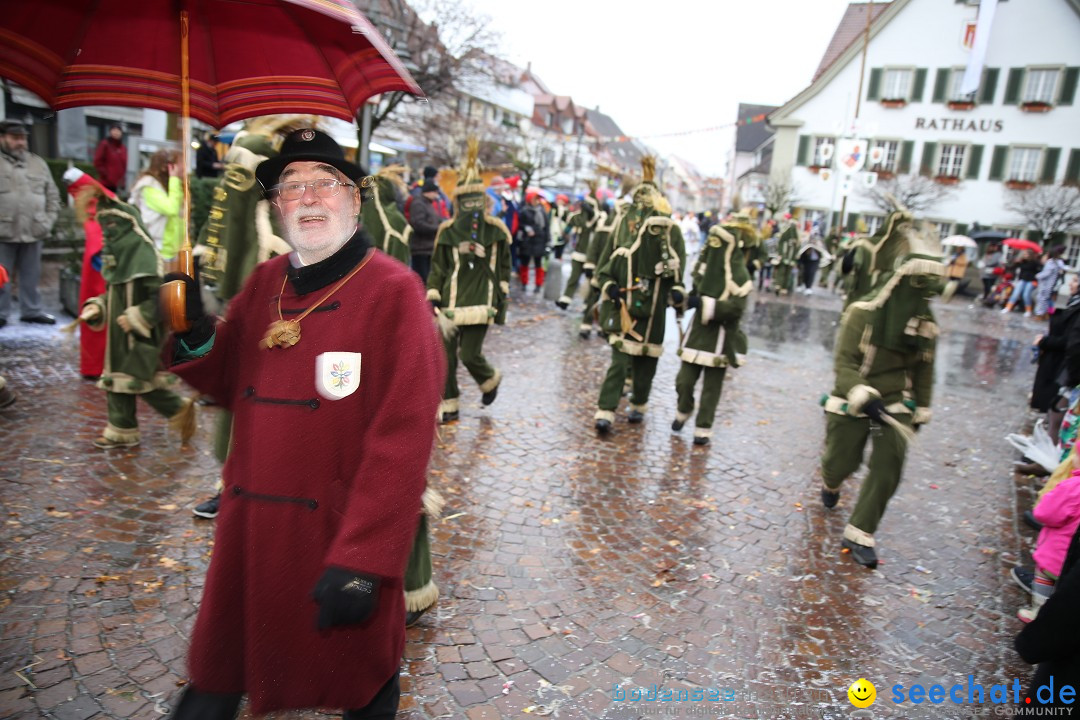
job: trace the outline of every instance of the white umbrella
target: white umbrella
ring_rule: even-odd
[[[976,248],[977,246],[974,240],[966,236],[960,235],[953,235],[946,238],[942,241],[942,246],[953,246],[971,248]]]

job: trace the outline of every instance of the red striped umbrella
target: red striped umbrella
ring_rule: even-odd
[[[370,96],[396,90],[421,95],[420,89],[379,34],[349,0],[4,0],[0,21],[0,76],[18,82],[56,109],[95,105],[116,105],[152,108],[189,115],[217,128],[242,118],[279,113],[307,113],[352,119]],[[185,112],[182,86],[184,43],[190,59],[190,112]],[[182,42],[182,17],[187,18],[187,42]]]

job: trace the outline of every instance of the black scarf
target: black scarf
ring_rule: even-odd
[[[316,263],[300,267],[290,266],[287,272],[289,280],[295,292],[301,296],[328,286],[344,277],[364,258],[371,246],[370,240],[362,228],[358,228],[351,238],[332,256]]]

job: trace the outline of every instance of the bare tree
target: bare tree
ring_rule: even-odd
[[[954,196],[959,185],[946,185],[926,176],[907,174],[880,181],[871,187],[863,189],[863,193],[881,212],[888,213],[896,209],[897,203],[916,215],[925,213],[933,209],[940,203]]]
[[[545,183],[553,178],[560,172],[559,161],[560,153],[558,153],[556,144],[547,133],[529,137],[522,135],[520,144],[510,162],[520,174],[522,179],[521,188]]]
[[[768,179],[761,187],[761,194],[765,208],[769,213],[769,217],[773,217],[799,203],[799,197],[794,185],[787,180],[770,175]]]
[[[1029,227],[1040,232],[1043,238],[1048,238],[1057,233],[1066,233],[1080,226],[1080,188],[1064,185],[1040,185],[1028,190],[1006,190],[1005,208],[1021,216]]]
[[[463,0],[414,0],[411,4],[402,0],[355,0],[360,9],[384,35],[405,64],[431,104],[443,104],[451,101],[455,91],[477,78],[491,74],[492,68],[487,59],[497,54],[501,35],[491,29],[491,17],[478,13]],[[402,92],[383,93],[372,117],[372,132],[394,114],[410,95]]]

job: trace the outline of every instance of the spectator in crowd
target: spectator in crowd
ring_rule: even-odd
[[[0,193],[0,216],[8,220],[0,224],[0,263],[17,282],[21,322],[53,325],[56,319],[43,311],[38,287],[40,276],[43,241],[48,236],[59,213],[60,203],[58,189],[45,162],[28,150],[28,127],[17,120],[0,124],[0,186],[9,191]],[[6,324],[11,305],[12,291],[9,283],[0,293],[0,329]]]
[[[1036,278],[1042,266],[1040,262],[1030,250],[1024,250],[1018,258],[1013,267],[1016,277],[1015,287],[1009,300],[1001,312],[1006,314],[1012,311],[1016,304],[1022,300],[1025,308],[1024,317],[1032,317],[1033,303],[1032,299]]]
[[[216,149],[216,137],[207,130],[204,134],[196,154],[196,176],[200,178],[217,178],[220,174],[224,164],[218,156]]]
[[[120,125],[114,124],[109,129],[107,136],[100,141],[96,149],[93,163],[98,175],[98,180],[107,188],[115,193],[123,188],[127,167],[128,156],[126,147],[123,141],[123,131]]]
[[[1056,294],[1061,280],[1064,276],[1065,265],[1061,257],[1065,250],[1064,246],[1057,246],[1050,251],[1046,257],[1042,268],[1036,276],[1038,286],[1036,293],[1035,309],[1034,313],[1036,317],[1043,318],[1051,312],[1055,305]]]
[[[176,150],[160,149],[152,155],[149,166],[138,177],[131,190],[130,201],[140,212],[145,226],[162,257],[168,259],[177,256],[182,240],[181,212],[183,205],[183,190]]]
[[[439,212],[438,206],[441,201],[440,190],[433,180],[429,178],[424,185],[418,198],[413,198],[410,223],[413,230],[410,242],[413,270],[417,272],[425,283],[429,275],[436,234],[443,219]]]
[[[530,261],[535,268],[535,292],[539,292],[544,284],[545,276],[543,261],[547,251],[548,239],[547,217],[542,204],[542,198],[538,192],[527,193],[526,204],[520,214],[521,237],[519,275],[524,290],[528,287]]]
[[[1038,665],[1027,694],[1026,702],[1035,705],[1046,705],[1072,708],[1075,699],[1064,697],[1059,691],[1065,687],[1077,688],[1080,684],[1080,615],[1075,611],[1080,605],[1080,529],[1074,533],[1053,594],[1045,603],[1035,619],[1027,625],[1015,640],[1015,649],[1026,662]],[[1054,690],[1048,693],[1045,688],[1052,683]]]
[[[403,212],[407,220],[411,220],[411,207],[413,202],[424,192],[423,188],[429,184],[434,185],[437,192],[437,197],[434,206],[438,215],[441,220],[449,219],[452,213],[452,205],[450,200],[438,185],[437,180],[439,170],[433,166],[426,166],[423,170],[423,178],[414,184],[410,191],[410,195],[405,201]]]
[[[1003,272],[1003,255],[1000,245],[993,243],[987,246],[985,255],[982,264],[982,275],[981,277],[984,289],[983,300],[988,298],[998,280],[999,275]]]

